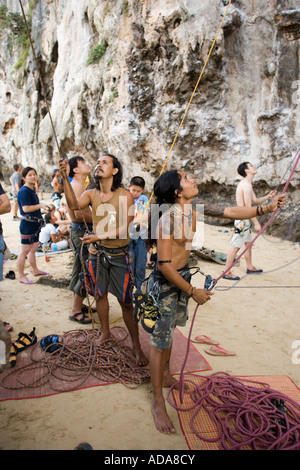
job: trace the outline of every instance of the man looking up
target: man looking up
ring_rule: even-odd
[[[73,211],[78,204],[81,209],[92,208],[93,232],[85,235],[82,239],[82,243],[89,244],[90,256],[88,263],[88,270],[90,277],[94,282],[94,288],[97,311],[102,329],[101,340],[110,339],[108,291],[117,298],[122,310],[124,321],[132,340],[134,354],[138,365],[143,366],[148,362],[140,346],[138,331],[138,326],[133,320],[132,285],[130,271],[126,255],[129,243],[129,225],[134,219],[134,199],[130,192],[122,188],[122,166],[116,157],[110,154],[105,154],[98,159],[94,174],[96,189],[86,190],[75,202],[68,180],[66,162],[60,161],[60,168],[63,175],[65,194],[69,206]],[[129,208],[133,207],[133,213],[131,216]]]
[[[79,207],[75,205],[72,210],[69,206],[69,215],[71,220],[70,243],[74,253],[74,258],[73,267],[69,289],[74,292],[74,299],[71,314],[69,318],[82,324],[88,324],[93,321],[85,314],[89,311],[84,304],[85,295],[84,297],[81,287],[81,283],[79,276],[83,269],[80,255],[81,251],[82,239],[86,231],[85,221],[89,230],[92,230],[92,214],[89,206],[79,211]],[[77,200],[79,198],[85,190],[85,183],[87,176],[89,176],[91,172],[90,164],[81,156],[76,156],[69,159],[68,163],[69,167],[69,176],[72,178],[71,185]],[[83,263],[85,263],[88,258],[88,250],[85,246],[82,252]]]
[[[238,207],[252,207],[253,204],[257,205],[262,204],[276,195],[276,191],[272,191],[263,197],[258,198],[253,189],[253,179],[257,172],[257,170],[250,162],[243,162],[238,166],[237,173],[244,178],[239,183],[236,190],[236,202]],[[234,220],[235,232],[231,241],[231,247],[228,253],[224,272],[228,270],[233,263],[238,252],[243,246],[247,247],[252,242],[252,222],[254,225],[254,229],[258,232],[260,231],[261,227],[256,217],[244,220]],[[250,246],[244,255],[247,269],[247,274],[258,274],[263,272],[262,269],[257,269],[252,263],[252,246]],[[239,276],[234,276],[230,270],[223,278],[230,280],[240,280]]]

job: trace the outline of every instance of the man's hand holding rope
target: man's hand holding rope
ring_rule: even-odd
[[[285,205],[286,201],[286,196],[285,194],[281,194],[283,195],[275,196],[270,203],[262,207],[267,209],[267,213],[275,212],[277,209],[281,208]]]

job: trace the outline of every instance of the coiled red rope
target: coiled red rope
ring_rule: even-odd
[[[187,381],[194,385],[195,389],[191,394],[194,404],[190,409],[196,409],[191,422],[192,431],[201,439],[211,442],[219,440],[221,449],[238,449],[244,446],[252,446],[252,448],[300,450],[300,406],[293,400],[277,391],[272,390],[266,383],[263,390],[244,384],[236,378],[223,373],[219,376],[214,374],[210,377],[203,377],[203,385],[199,388],[192,380]],[[205,409],[214,421],[218,431],[218,437],[210,440],[201,436],[194,426],[195,419],[201,407]],[[197,305],[192,318],[187,345],[187,349],[179,379],[169,390],[167,399],[170,405],[182,412],[184,408],[176,407],[170,398],[170,394],[175,386],[179,387],[179,396],[182,405],[184,397],[184,368],[187,361],[193,326],[199,305]],[[237,262],[264,231],[278,213],[278,208],[233,264]],[[272,404],[271,399],[284,401],[290,405],[287,413],[283,413]],[[282,195],[286,192],[300,159],[300,150],[283,190]],[[215,280],[210,290],[214,287],[217,282],[233,267],[231,266]],[[233,427],[228,425],[233,419],[235,423]],[[284,416],[278,418],[278,413]]]
[[[268,384],[247,379],[240,379],[224,373],[218,373],[207,377],[189,373],[190,377],[197,377],[197,383],[201,378],[201,385],[196,385],[194,380],[189,379],[185,381],[192,384],[194,388],[189,395],[193,404],[187,407],[177,407],[171,399],[171,392],[177,384],[172,385],[168,393],[168,402],[179,411],[194,411],[191,421],[191,427],[194,434],[201,440],[209,443],[218,442],[220,450],[243,450],[247,449],[262,450],[300,450],[300,405],[286,395],[272,389]],[[208,415],[215,428],[215,437],[207,437],[199,428],[199,412],[204,409]]]

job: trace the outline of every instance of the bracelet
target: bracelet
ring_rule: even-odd
[[[257,206],[256,211],[256,215],[259,216],[265,215],[269,213],[269,211],[268,206],[261,206]],[[267,209],[267,212],[264,211],[264,207]]]
[[[257,216],[259,216],[264,215],[264,214],[263,210],[261,206],[257,206],[256,212]]]
[[[186,291],[186,294],[187,298],[191,298],[193,295],[194,287],[190,285],[191,289],[191,293],[189,295]]]

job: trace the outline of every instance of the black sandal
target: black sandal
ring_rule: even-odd
[[[74,315],[70,316],[69,317],[70,320],[73,321],[77,322],[81,324],[88,324],[92,323],[92,319],[89,318],[85,313],[81,311],[82,312],[75,313]],[[82,315],[82,318],[78,319],[77,317],[79,316]],[[89,320],[85,321],[87,317],[88,319]]]

